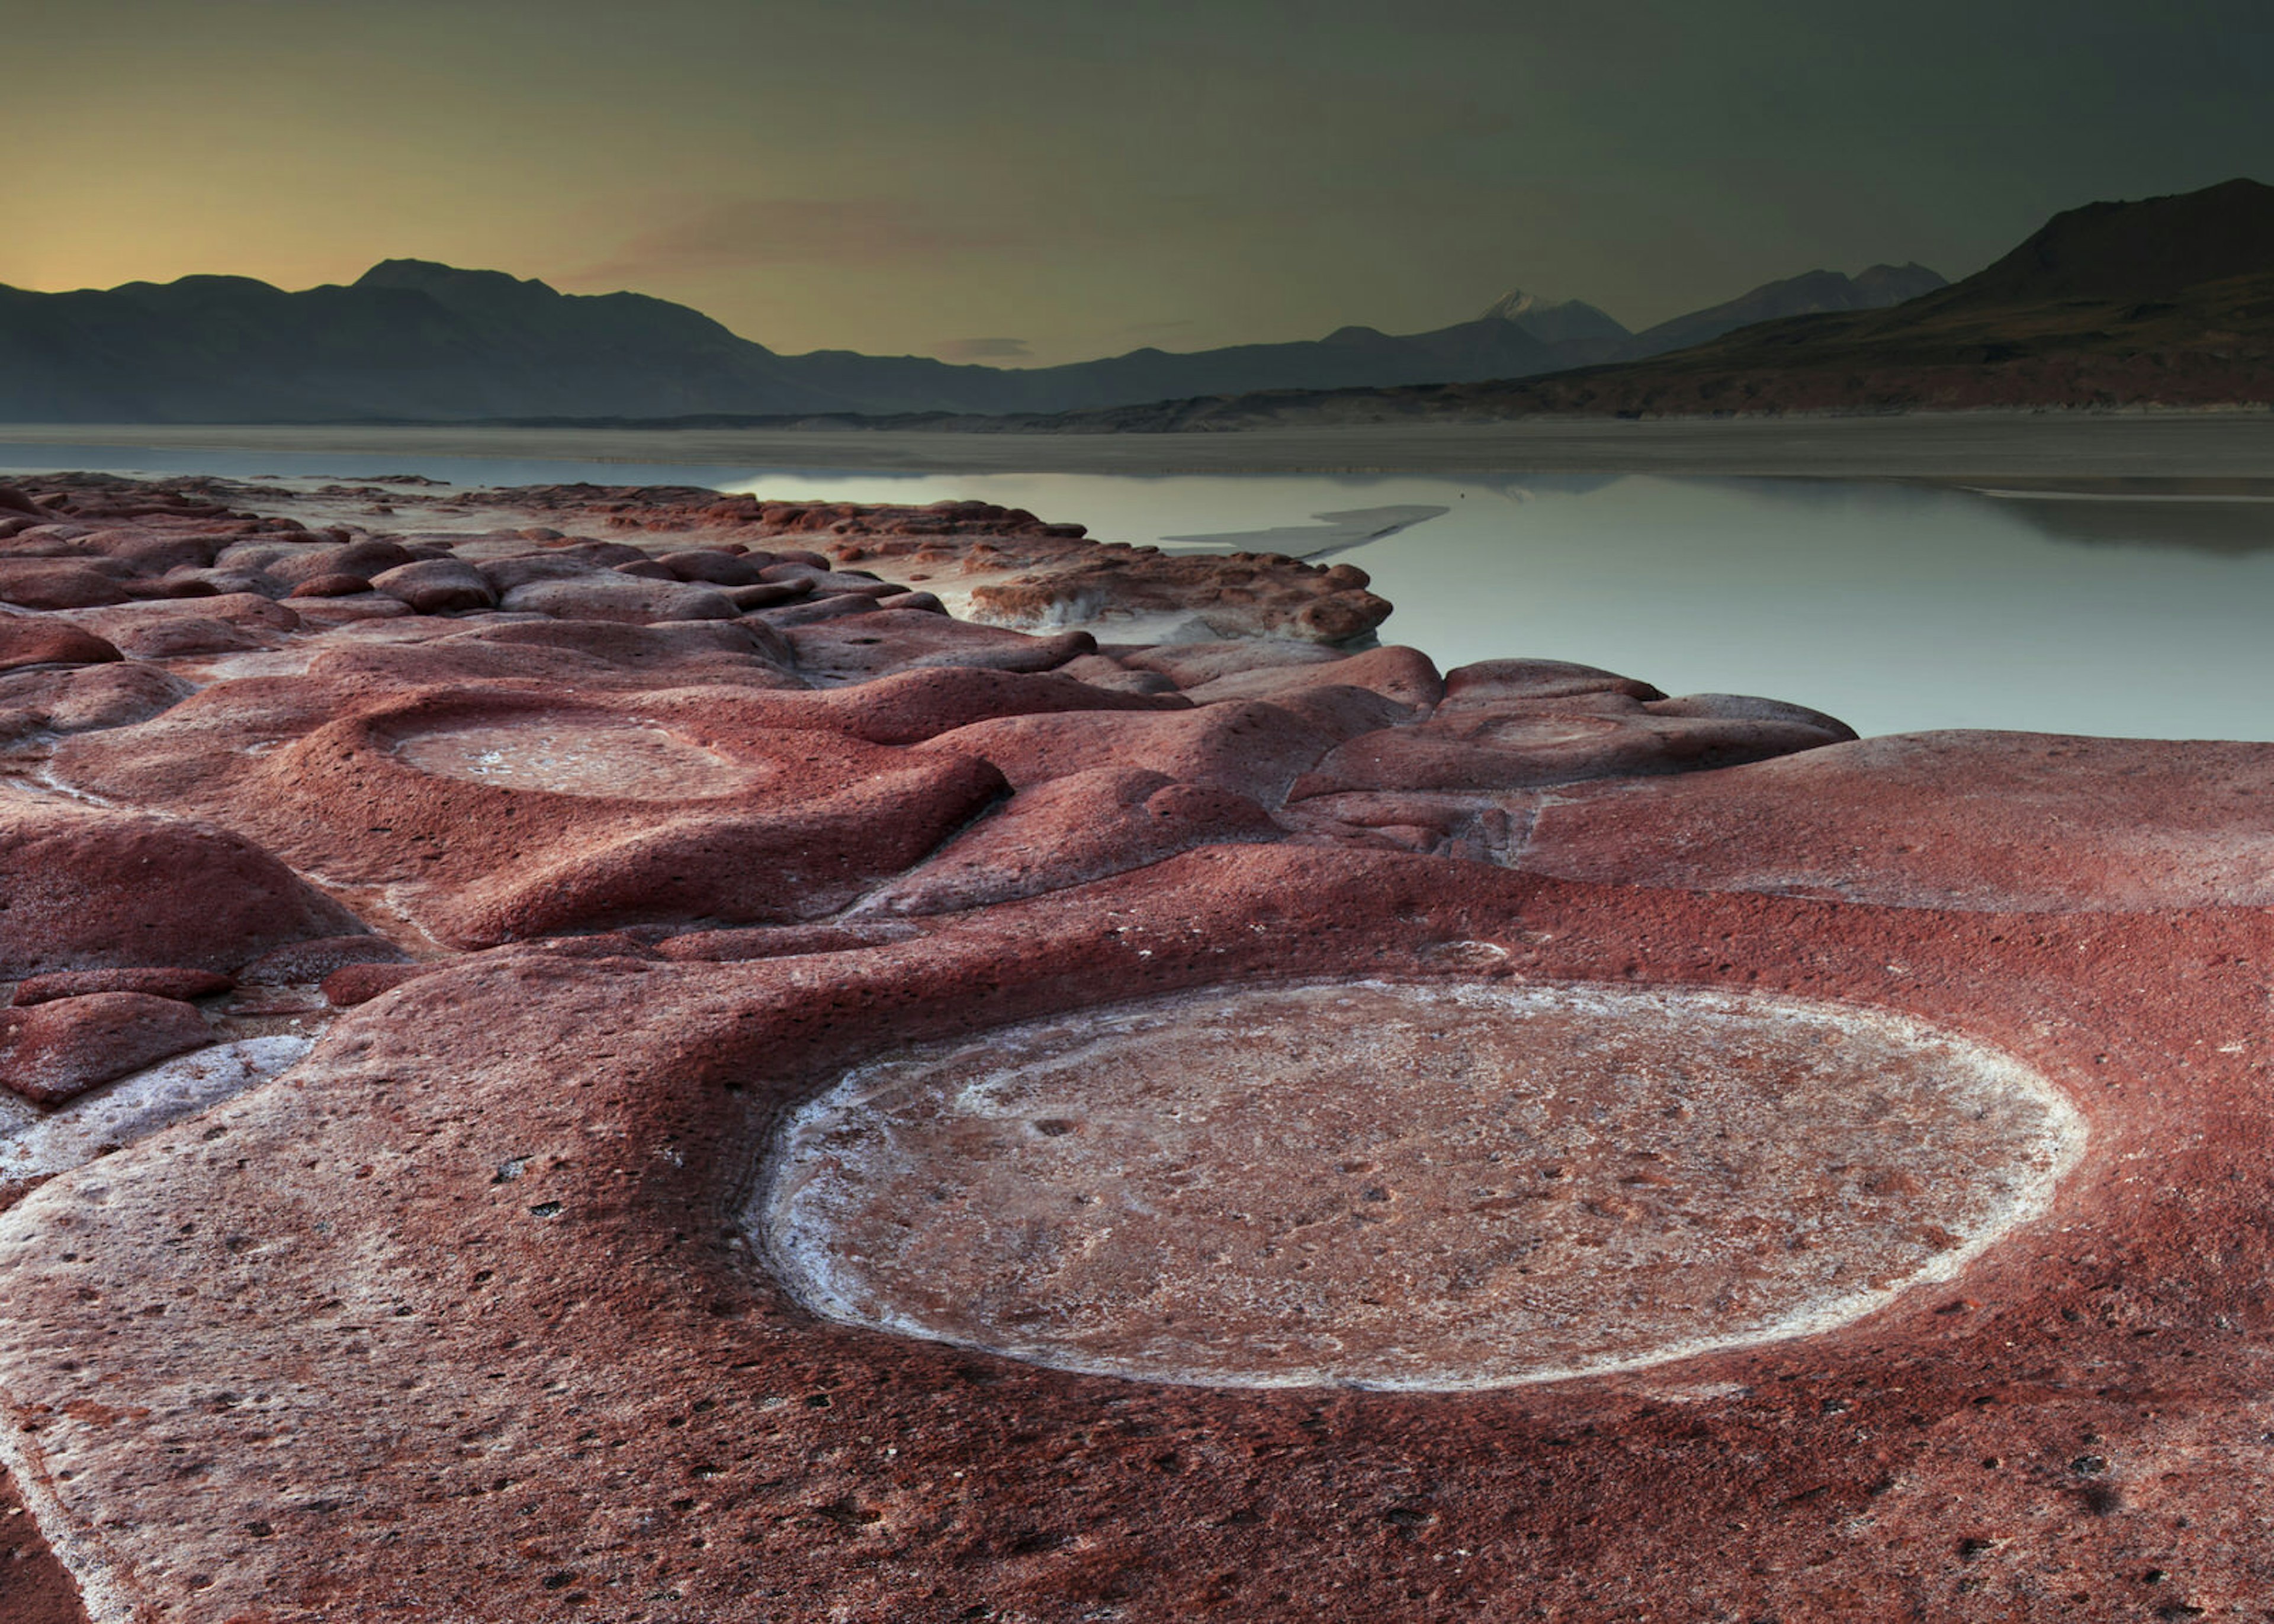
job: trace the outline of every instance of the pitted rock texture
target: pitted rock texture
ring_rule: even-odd
[[[242,837],[194,823],[91,808],[0,791],[0,978],[14,981],[52,972],[148,967],[230,971],[263,952],[295,940],[353,933],[360,921]]]
[[[1426,1613],[1853,1617],[2059,1616],[2079,1594],[2128,1604],[2148,1582],[2207,1611],[2262,1595],[2270,1564],[2252,1527],[2265,1252],[2252,1221],[2274,1165],[2262,1136],[2205,1129],[2252,1117],[2263,1078],[2264,915],[1945,915],[1743,895],[1572,886],[1439,859],[1239,846],[1203,851],[1083,891],[971,914],[920,940],[724,966],[581,959],[513,947],[425,976],[345,1019],[294,1071],[38,1189],[0,1219],[0,1383],[37,1426],[13,1433],[18,1461],[102,1617],[307,1618],[370,1613],[696,1620],[1118,1613],[1130,1618],[1397,1616]],[[1206,1387],[1093,1376],[814,1319],[779,1282],[735,1222],[758,1187],[776,1123],[852,1068],[1028,1021],[1287,975],[1466,988],[1601,981],[1870,1006],[1997,1046],[2062,1090],[2089,1124],[2088,1147],[2039,1219],[2010,1230],[1949,1282],[1922,1284],[1846,1327],[1627,1372],[1463,1395]],[[2134,994],[2148,962],[2169,966],[2158,997]],[[291,1166],[291,1179],[247,1180],[245,1166]]]
[[[2059,1092],[2006,1056],[1911,1023],[1849,1009],[1718,995],[1563,986],[1500,991],[1361,983],[1216,992],[988,1033],[956,1047],[863,1066],[798,1110],[782,1132],[749,1230],[802,1302],[832,1319],[1096,1373],[1210,1385],[1446,1390],[1562,1379],[1829,1329],[1881,1307],[1895,1291],[1951,1277],[2008,1227],[2039,1216],[2082,1147],[2082,1122]]]
[[[313,487],[61,476],[0,487],[4,584],[87,605],[0,613],[13,650],[121,655],[0,670],[0,970],[14,1017],[138,995],[205,1025],[207,1043],[49,1105],[0,1092],[0,1453],[49,1549],[0,1571],[0,1613],[69,1607],[40,1575],[67,1572],[90,1620],[262,1624],[373,1618],[680,1620],[1903,1619],[2246,1616],[2274,1590],[2261,1347],[2274,1328],[2266,1136],[2270,937],[2257,806],[2267,747],[1946,735],[1863,741],[1806,707],[1516,658],[1441,673],[1420,652],[1326,643],[1387,613],[1356,578],[1271,558],[1163,560],[995,508],[854,509],[644,489],[466,492],[407,477]],[[1573,983],[1631,1002],[1601,1041],[1526,1050],[1570,1086],[1534,1126],[1668,1130],[1613,1103],[1652,1007],[1796,1007],[2011,1059],[2084,1120],[2083,1151],[2064,1174],[2048,1138],[1839,1079],[1837,1050],[1725,1044],[1732,1139],[1679,1144],[1732,1253],[1788,1283],[1846,1255],[1886,1299],[1847,1323],[1749,1321],[1753,1340],[1623,1370],[1449,1394],[1092,1375],[815,1316],[745,1231],[782,1125],[851,1073],[937,1047],[1147,1003],[1373,981],[1513,1008]],[[1367,1055],[1427,1049],[1376,1016],[1318,1021],[1302,1086],[1220,1130],[1273,1168],[1312,1153],[1270,1110],[1359,1128]],[[1677,1208],[1575,1153],[1558,1275]],[[1371,1355],[1449,1315],[1442,1259],[1404,1269]],[[1864,1147],[1916,1185],[1853,1190],[1773,1151],[1792,1138]],[[1407,1116],[1390,1194],[1453,1185],[1460,1162]],[[1175,1079],[1079,1079],[1095,1099],[1178,1087],[1263,1040],[1230,1028]],[[1390,1231],[1467,1256],[1511,1219],[1468,1212]],[[1774,1249],[1815,1199],[1851,1252]],[[1479,1068],[1417,1120],[1498,1104]],[[1289,1213],[1332,1190],[1292,1172],[1258,1195]],[[1666,1040],[1638,1097],[1676,1105]],[[1200,1134],[1189,1169],[1203,1183],[1226,1165]],[[990,602],[1042,635],[972,622]],[[1203,1267],[1174,1289],[1213,1312]]]
[[[105,991],[40,1001],[27,1007],[0,1010],[0,1086],[41,1104],[56,1104],[155,1062],[209,1043],[211,1030],[196,1008],[176,999],[132,991]]]
[[[1563,790],[1540,808],[1520,863],[1530,870],[1560,876],[1690,888],[1756,890],[1933,909],[2110,909],[2274,906],[2274,750],[2256,744],[2086,739],[2038,734],[1948,732],[1878,738],[1699,778]]]

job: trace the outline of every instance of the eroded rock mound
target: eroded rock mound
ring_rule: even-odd
[[[2219,1355],[2262,1311],[2234,1255],[2196,1244],[2207,1226],[2244,1247],[2271,1165],[2255,1135],[2174,1139],[2172,1111],[2249,1109],[2258,1062],[2224,1049],[2261,1026],[2263,914],[2006,917],[1559,883],[1438,859],[1239,846],[1203,851],[1094,888],[972,913],[919,940],[718,966],[503,950],[418,979],[346,1019],[294,1074],[41,1188],[0,1220],[0,1383],[44,1419],[20,1439],[56,1525],[102,1530],[106,1605],[195,1620],[401,1601],[509,1613],[574,1594],[598,1615],[719,1620],[817,1609],[900,1616],[913,1591],[949,1616],[977,1605],[1038,1616],[1126,1603],[1145,1575],[1144,1617],[1397,1613],[1454,1560],[1478,1605],[1591,1612],[1606,1583],[1633,1573],[1675,1610],[1965,1615],[1979,1590],[2112,1593],[2158,1562],[2195,1605],[2254,1593],[2260,1555],[2226,1531],[2247,1463],[2200,1470],[2202,1441],[2260,1402],[2250,1361]],[[1029,1080],[969,1087],[950,1183],[892,1184],[922,1219],[919,1251],[847,1251],[1028,1342],[1067,1335],[1301,1366],[1328,1326],[1278,1353],[1251,1317],[1304,1306],[1303,1263],[1349,1277],[1399,1347],[1437,1315],[1496,1300],[1564,1336],[1623,1300],[1574,1278],[1654,1256],[1680,1288],[1653,1310],[1706,1330],[1758,1264],[1890,1294],[1868,1317],[1607,1374],[1459,1395],[1124,1380],[812,1316],[735,1218],[782,1155],[772,1133],[787,1109],[825,1096],[832,1156],[903,1121],[892,1090],[833,1083],[941,1043]],[[1382,981],[1459,1012],[1511,997],[1555,1019],[1607,982],[1601,1009],[1754,1011],[1750,1031],[1638,1026],[1572,1027],[1547,1071],[1492,1090],[1503,1032],[1361,1005],[1255,1019],[1291,974],[1323,987]],[[1148,1290],[1133,1252],[1111,1293],[1036,1301],[1016,1288],[1039,1267],[1100,1268],[1085,1201],[1157,1225],[1197,1205],[1234,1227]],[[2083,1119],[2083,1156],[2000,1236],[1945,1206],[1989,1191],[1933,1176],[1954,1154],[1992,1181],[2057,1173],[2040,1132],[1995,1100]],[[1132,1000],[1213,998],[1229,1023],[1171,1068],[1113,1069]],[[1332,1082],[1337,1053],[1391,1042],[1426,1116],[1366,1111]],[[2136,996],[2140,965],[2187,929],[2184,1002]],[[1298,1283],[1292,1297],[1211,1292],[1209,1275],[1256,1265]],[[1969,1065],[1986,1042],[2039,1079],[2014,1096]],[[1262,1119],[1237,1102],[1290,1067],[1329,1086],[1290,1089]],[[1237,1169],[1256,1155],[1326,1160],[1284,1169],[1241,1207]],[[1947,1086],[1993,1089],[1992,1116],[1932,1108]],[[1826,1521],[1869,1515],[1875,1538],[1826,1545]],[[1110,1152],[1117,1134],[1154,1147],[1130,1183]],[[1142,1109],[1131,1087],[1188,1095],[1178,1119]],[[1884,1542],[1954,1557],[1896,1574]],[[1773,1164],[1779,1202],[1756,1212],[1743,1185]],[[1020,1199],[997,1223],[977,1199],[996,1178]],[[1017,1175],[1036,1155],[1065,1169],[1038,1186]],[[245,1180],[241,1167],[290,1164],[293,1181]],[[1894,1033],[1910,1057],[1877,1083]],[[1511,1503],[1511,1480],[1562,1485]],[[209,1463],[184,1480],[169,1447]]]
[[[11,981],[58,971],[177,967],[229,972],[283,943],[361,930],[360,921],[250,841],[219,829],[172,818],[106,810],[0,793],[0,978]]]

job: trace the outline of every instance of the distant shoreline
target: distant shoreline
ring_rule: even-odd
[[[1642,419],[1532,417],[1484,424],[1440,423],[1149,433],[993,433],[881,430],[561,428],[439,425],[0,425],[0,462],[19,462],[36,447],[133,448],[418,457],[481,456],[623,463],[629,484],[642,464],[722,464],[802,470],[1170,476],[1185,474],[1616,473],[1952,480],[2158,478],[2274,479],[2274,411],[2260,409],[1962,412]]]

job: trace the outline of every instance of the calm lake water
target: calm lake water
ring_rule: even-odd
[[[1894,482],[1618,477],[920,475],[460,457],[357,456],[0,444],[0,473],[70,468],[293,477],[413,473],[476,486],[572,480],[697,484],[786,498],[914,502],[970,497],[1087,524],[1103,540],[1304,553],[1321,547],[1367,570],[1397,609],[1382,637],[1421,647],[1445,666],[1501,655],[1546,657],[1609,666],[1679,692],[1757,692],[1839,714],[1864,733],[1977,726],[2149,737],[2274,740],[2274,501],[2263,495],[2120,496],[1955,489]],[[1315,515],[1384,511],[1336,528]],[[1374,540],[1366,531],[1397,520],[1417,521]]]

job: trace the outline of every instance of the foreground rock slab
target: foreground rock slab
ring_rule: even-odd
[[[976,1605],[1009,1617],[1455,1613],[1790,1611],[1849,1617],[2055,1615],[2079,1597],[2218,1607],[2266,1593],[2269,1552],[2248,1534],[2268,1417],[2252,1346],[2269,1312],[2255,1214],[2274,1165],[2262,1137],[2191,1129],[2248,1111],[2263,1086],[2264,914],[1940,914],[1752,896],[1570,886],[1440,860],[1238,847],[1201,852],[1084,891],[984,912],[919,942],[712,967],[506,951],[411,983],[348,1019],[287,1077],[37,1191],[0,1222],[0,1376],[19,1415],[12,1456],[100,1617],[314,1619],[383,1607],[411,1615],[754,1619],[816,1612],[952,1619]],[[787,1289],[749,1222],[784,1109],[872,1060],[1037,1018],[1294,977],[1444,989],[1607,984],[1790,997],[1970,1034],[2059,1087],[2082,1119],[2084,1152],[2044,1208],[1964,1266],[1847,1326],[1570,1380],[1464,1394],[1248,1388],[1091,1375],[817,1317]],[[1313,1178],[1322,1238],[1366,1234],[1371,1174],[1332,1165]],[[1695,1175],[1672,1163],[1660,1184],[1582,1187],[1630,1203],[1583,1218],[1615,1235]],[[1204,1124],[1187,1139],[1196,1199],[1223,1202]],[[1707,1267],[1735,1215],[1669,1244]],[[1048,1141],[1087,1132],[1072,1095],[1034,1127]],[[1908,1194],[1886,1168],[1881,1209],[1900,1230]],[[1075,1073],[1115,1088],[1110,1043]],[[2137,996],[2144,962],[2166,966],[2162,996]],[[1787,1147],[1797,1167],[1819,1154],[1804,1123]],[[1502,1184],[1554,1184],[1520,1158]],[[289,1165],[291,1181],[245,1179],[245,1167]]]
[[[2270,748],[1961,733],[1865,741],[1807,707],[1517,658],[1442,673],[1420,652],[1366,642],[1387,608],[1349,576],[1268,555],[1165,560],[999,508],[859,509],[630,488],[464,493],[409,480],[294,488],[58,477],[1,491],[1,687],[0,1457],[38,1535],[0,1569],[0,1617],[245,1624],[357,1620],[2014,1619],[2250,1616],[2274,1593],[2269,1252]]]

